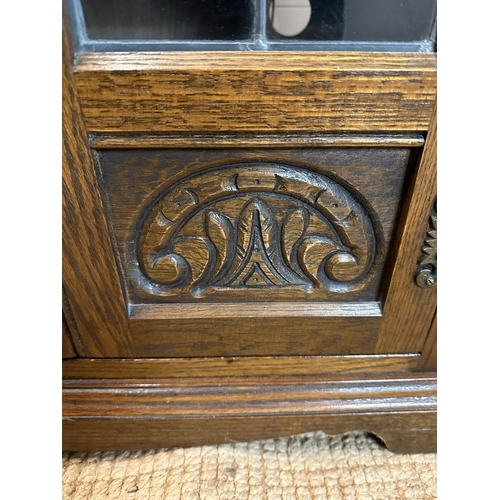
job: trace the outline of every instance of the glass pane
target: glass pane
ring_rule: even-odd
[[[435,0],[272,0],[268,0],[268,22],[267,35],[272,40],[334,40],[357,41],[389,41],[406,42],[424,40],[430,38],[435,12]]]
[[[145,40],[158,39],[181,40],[228,40],[250,38],[253,16],[251,0],[81,0],[88,37],[92,39],[108,39],[112,40],[125,39]]]
[[[66,0],[69,5],[78,47],[81,51],[132,50],[351,50],[434,51],[433,33],[436,11],[436,0]]]

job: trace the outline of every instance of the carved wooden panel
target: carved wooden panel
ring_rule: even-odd
[[[269,292],[278,289],[298,290],[309,293],[318,288],[333,292],[343,293],[362,288],[366,281],[374,261],[376,246],[373,224],[360,202],[337,182],[302,168],[285,165],[258,162],[227,165],[208,169],[186,177],[166,189],[159,200],[151,207],[145,221],[138,227],[139,238],[132,242],[137,258],[130,261],[139,286],[155,295],[168,296],[189,292],[193,297],[203,297],[216,292],[237,290]]]
[[[279,300],[370,301],[378,300],[380,281],[398,211],[410,150],[403,148],[355,148],[291,149],[280,150],[252,149],[230,150],[100,150],[98,156],[103,179],[102,186],[109,203],[109,211],[124,281],[130,304],[186,302],[238,302]]]

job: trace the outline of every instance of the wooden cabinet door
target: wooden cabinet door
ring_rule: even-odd
[[[361,54],[265,54],[262,61],[251,54],[221,55],[216,60],[180,54],[93,54],[80,56],[74,67],[67,42],[64,70],[64,283],[84,350],[89,357],[176,357],[412,353],[421,351],[435,311],[435,287],[420,287],[414,282],[435,196],[435,123],[432,119],[424,146],[424,139],[432,114],[435,92],[435,57],[431,54],[369,56]]]

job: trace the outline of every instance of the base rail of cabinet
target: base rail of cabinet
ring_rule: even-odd
[[[349,380],[320,376],[148,379],[68,379],[63,382],[63,449],[67,451],[87,451],[130,450],[172,447],[184,447],[275,438],[318,430],[333,435],[356,430],[372,432],[381,438],[390,451],[402,453],[436,452],[436,430],[437,398],[435,373],[408,373],[403,375],[387,374]]]

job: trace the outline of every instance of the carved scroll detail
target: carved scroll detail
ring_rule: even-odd
[[[311,292],[320,286],[331,292],[344,293],[361,288],[374,260],[376,247],[372,222],[358,200],[341,185],[326,177],[301,168],[267,163],[247,163],[213,168],[189,176],[169,187],[150,208],[138,230],[139,236],[134,249],[137,265],[136,280],[142,288],[156,295],[168,296],[187,292],[196,297],[223,290],[268,290],[286,288]]]
[[[419,259],[418,263],[419,263],[415,277],[415,281],[419,287],[425,288],[437,285],[437,200],[435,200],[430,218],[429,227],[426,235],[425,242],[422,248],[422,254]]]

